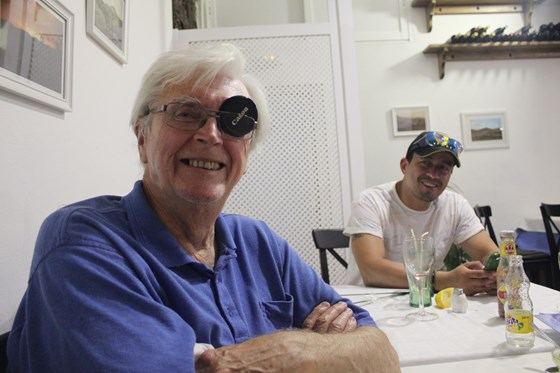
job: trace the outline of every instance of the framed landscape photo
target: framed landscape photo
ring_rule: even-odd
[[[392,109],[393,131],[394,136],[415,136],[419,134],[423,131],[429,130],[430,126],[429,115],[429,108],[426,106],[419,106],[417,107],[404,107]]]
[[[461,120],[463,140],[463,145],[465,150],[478,149],[504,148],[509,146],[506,118],[506,113],[501,110],[496,112],[474,113],[465,113],[461,114]]]
[[[71,111],[72,66],[73,44],[73,15],[60,3],[56,0],[0,0],[0,88],[20,96],[62,111]]]
[[[129,0],[87,0],[87,10],[86,21],[87,33],[108,52],[121,63],[127,63],[128,57],[128,16]]]

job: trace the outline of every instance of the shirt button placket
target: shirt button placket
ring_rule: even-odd
[[[222,280],[220,275],[216,273],[215,282],[218,301],[223,311],[223,315],[230,327],[233,335],[236,341],[243,341],[249,337],[248,328],[243,318],[237,310],[236,304],[231,296],[231,290],[227,287],[226,282]]]

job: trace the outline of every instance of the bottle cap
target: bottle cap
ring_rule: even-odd
[[[462,288],[455,288],[454,290],[454,294],[457,295],[462,295],[464,292]]]
[[[512,230],[504,230],[500,231],[500,237],[503,238],[510,238],[514,237],[515,232]]]

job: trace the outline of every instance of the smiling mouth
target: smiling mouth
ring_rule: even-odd
[[[181,162],[187,165],[192,167],[205,169],[208,170],[218,170],[224,167],[224,164],[216,162],[208,161],[196,160],[186,159],[182,159]]]
[[[435,188],[439,187],[439,183],[431,182],[425,181],[427,180],[422,180],[421,183],[425,186],[429,188]]]

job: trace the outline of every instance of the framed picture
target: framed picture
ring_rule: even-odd
[[[73,15],[60,3],[56,0],[1,0],[0,16],[0,88],[34,101],[64,111],[71,111],[72,64],[73,46]]]
[[[509,146],[507,129],[506,124],[506,112],[487,112],[485,113],[465,113],[461,114],[461,120],[463,140],[464,150],[479,149],[504,148]]]
[[[87,33],[121,63],[127,63],[128,55],[128,16],[129,0],[87,0],[87,15],[86,17]]]
[[[409,107],[395,108],[392,110],[393,128],[393,132],[394,136],[415,136],[424,131],[429,130],[430,127],[429,122],[429,108],[426,106],[422,106],[418,107]]]

